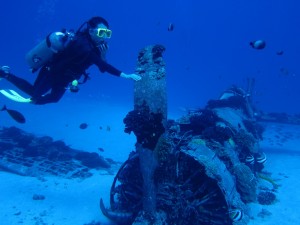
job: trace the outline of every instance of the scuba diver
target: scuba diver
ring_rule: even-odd
[[[64,30],[61,32],[54,32],[47,36],[46,39],[39,44],[26,55],[26,59],[33,73],[39,70],[38,75],[33,85],[23,79],[12,74],[8,66],[4,66],[0,67],[0,79],[4,78],[21,90],[32,97],[26,99],[13,90],[0,90],[3,95],[14,101],[37,104],[39,105],[58,102],[67,89],[75,93],[79,90],[78,86],[80,78],[84,76],[82,84],[89,78],[86,70],[92,65],[96,65],[102,73],[107,72],[113,75],[131,79],[137,81],[142,78],[136,74],[127,74],[123,72],[106,62],[105,55],[108,48],[106,40],[110,38],[112,34],[107,21],[101,17],[93,17],[79,27],[76,32]]]

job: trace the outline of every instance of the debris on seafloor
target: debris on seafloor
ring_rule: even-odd
[[[34,194],[32,198],[34,200],[44,200],[46,197],[44,195],[38,194]]]
[[[257,120],[261,122],[269,122],[286,124],[299,125],[300,125],[300,114],[291,115],[286,113],[268,113],[260,112],[257,116]]]
[[[188,110],[187,114],[176,120],[167,120],[166,96],[162,90],[165,86],[165,82],[159,82],[161,78],[165,81],[165,70],[162,55],[164,47],[157,45],[144,48],[139,54],[137,70],[143,77],[144,82],[140,87],[135,87],[135,95],[134,110],[128,113],[124,120],[126,133],[133,133],[137,136],[136,150],[131,153],[128,159],[120,168],[112,184],[110,196],[110,207],[105,207],[103,200],[100,201],[100,207],[103,214],[118,224],[170,224],[185,225],[190,224],[213,225],[247,224],[251,217],[250,213],[251,203],[256,202],[258,190],[263,190],[269,194],[259,194],[264,203],[271,202],[271,196],[276,198],[276,193],[268,184],[264,185],[259,176],[263,171],[267,156],[259,147],[264,129],[256,120],[254,110],[251,101],[252,79],[247,90],[234,86],[223,92],[219,99],[209,101],[203,109]],[[149,93],[145,92],[149,87]]]
[[[9,127],[0,129],[0,170],[24,176],[34,176],[38,177],[44,175],[53,175],[68,178],[87,178],[94,174],[90,171],[93,169],[101,169],[109,171],[111,170],[112,165],[117,164],[112,160],[103,158],[96,153],[92,153],[74,149],[68,146],[62,141],[55,141],[49,136],[38,137],[15,127]]]

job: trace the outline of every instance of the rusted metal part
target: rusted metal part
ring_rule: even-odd
[[[133,213],[131,212],[127,212],[113,211],[105,207],[102,199],[100,199],[100,208],[102,213],[108,218],[119,224],[128,224],[132,221],[133,215]]]

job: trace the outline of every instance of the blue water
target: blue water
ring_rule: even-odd
[[[107,19],[113,32],[112,37],[109,42],[108,62],[126,73],[134,73],[138,52],[147,45],[161,44],[167,47],[164,56],[167,72],[168,100],[170,116],[186,114],[183,109],[196,107],[203,108],[210,99],[217,99],[223,91],[232,85],[237,85],[246,89],[248,78],[255,78],[255,88],[253,94],[253,102],[256,108],[265,112],[273,112],[293,114],[300,114],[300,70],[299,65],[300,53],[299,0],[254,0],[250,1],[218,0],[112,0],[108,1],[98,0],[11,0],[1,2],[0,25],[1,30],[0,49],[0,65],[9,65],[13,73],[33,82],[37,75],[29,72],[25,59],[26,53],[53,31],[59,31],[63,28],[76,29],[84,22],[94,16],[101,16]],[[18,124],[4,112],[0,113],[0,127],[13,125],[38,135],[48,135],[54,138],[65,141],[67,145],[86,151],[97,152],[99,147],[105,150],[102,155],[118,161],[125,161],[132,150],[136,141],[133,134],[129,135],[124,133],[123,119],[133,105],[133,81],[101,73],[93,66],[88,71],[92,78],[75,94],[67,92],[59,103],[39,106],[13,102],[0,95],[0,107],[4,104],[23,113],[27,120],[26,124]],[[294,130],[289,130],[287,136],[294,136],[294,140],[279,147],[273,144],[273,139],[267,138],[261,147],[271,156],[266,168],[278,175],[283,172],[292,177],[279,194],[283,194],[272,217],[275,221],[277,217],[291,225],[293,220],[285,217],[294,213],[300,199],[287,194],[296,192],[299,171],[297,157],[286,154],[287,160],[280,155],[276,155],[277,147],[284,152],[288,149],[299,154],[299,129],[297,125]],[[85,223],[94,218],[98,220],[101,215],[98,208],[99,192],[105,190],[100,196],[108,199],[111,180],[101,178],[92,184],[93,180],[79,188],[79,184],[69,184],[74,189],[88,188],[84,193],[96,202],[87,206],[84,210],[92,212],[92,216],[82,211],[82,207],[76,203],[78,210],[69,210],[61,217],[69,221],[79,212]],[[8,188],[26,203],[30,202],[19,189],[27,193],[27,183],[22,181]],[[249,42],[260,39],[266,40],[266,49],[256,50],[250,47]],[[48,189],[56,195],[68,195],[66,189],[60,189],[62,184],[53,192],[50,179]],[[62,201],[59,196],[57,202],[53,203],[58,211],[64,212],[59,206],[60,204],[69,209],[68,201]],[[15,88],[3,79],[0,83],[0,89]],[[30,188],[38,186],[36,181],[28,180],[29,194],[34,193]],[[87,130],[82,130],[77,127],[83,122],[90,124]],[[45,208],[49,211],[49,222],[56,218],[46,204]],[[281,135],[281,127],[274,126],[275,135]],[[11,210],[15,203],[9,199],[7,209]],[[80,195],[70,191],[71,200]],[[30,218],[34,216],[23,211],[23,217]],[[170,23],[174,25],[174,31],[167,31]],[[14,218],[15,208],[6,218]],[[100,130],[99,126],[113,128],[109,132],[105,129]],[[277,51],[283,51],[283,55],[277,55]],[[97,187],[93,189],[94,184],[106,186]],[[296,198],[293,204],[291,198]],[[54,196],[48,194],[49,199]],[[14,202],[21,202],[19,198]]]
[[[183,107],[204,107],[207,101],[218,97],[221,92],[233,84],[246,88],[246,81],[248,77],[253,77],[256,81],[255,90],[253,96],[254,102],[258,108],[266,112],[273,112],[300,113],[300,105],[296,103],[300,97],[300,70],[296,60],[300,58],[300,31],[298,27],[300,19],[298,12],[300,4],[297,0],[285,1],[281,0],[265,1],[258,0],[246,1],[225,1],[215,0],[209,1],[187,0],[166,1],[154,0],[149,1],[123,0],[104,1],[94,0],[77,1],[65,0],[37,0],[19,1],[14,0],[2,2],[0,19],[1,35],[0,50],[0,65],[11,65],[14,73],[33,81],[35,76],[29,73],[24,57],[29,50],[51,32],[66,28],[77,28],[90,17],[98,15],[107,19],[113,32],[113,36],[109,41],[110,48],[108,59],[110,63],[126,73],[134,72],[137,55],[140,49],[151,44],[162,44],[167,48],[164,56],[167,64],[169,111],[176,111]],[[89,101],[88,96],[110,96],[114,103],[123,104],[132,104],[133,84],[126,80],[99,73],[96,68],[91,67],[92,80],[85,84],[79,93],[73,96],[80,101]],[[256,50],[251,48],[248,42],[262,38],[267,44],[264,50]],[[171,33],[167,29],[170,23],[174,23],[174,29]],[[280,56],[275,53],[281,50],[285,52]]]

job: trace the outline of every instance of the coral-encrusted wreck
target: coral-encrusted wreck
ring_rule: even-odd
[[[101,199],[100,204],[102,213],[119,224],[195,224],[208,225],[247,224],[249,220],[249,210],[248,203],[256,201],[258,174],[262,169],[267,156],[259,148],[259,142],[262,137],[263,128],[255,122],[249,94],[250,89],[246,91],[237,87],[232,87],[223,93],[219,99],[210,101],[204,109],[190,111],[184,116],[176,121],[167,120],[166,74],[162,54],[165,47],[158,45],[147,47],[140,52],[138,59],[137,72],[142,76],[142,80],[136,83],[135,94],[134,110],[128,113],[124,121],[127,133],[133,132],[137,136],[136,151],[131,153],[127,161],[122,165],[115,178],[111,188],[110,199],[110,207],[106,208]]]
[[[51,175],[63,177],[67,179],[79,178],[84,179],[92,176],[93,174],[90,170],[97,169],[101,169],[110,171],[113,164],[118,164],[110,159],[106,159],[96,153],[91,153],[71,148],[72,147],[66,145],[63,141],[54,141],[51,137],[47,136],[38,137],[32,134],[15,127],[4,128],[6,127],[0,129],[0,170],[24,176],[40,177],[46,175]]]

